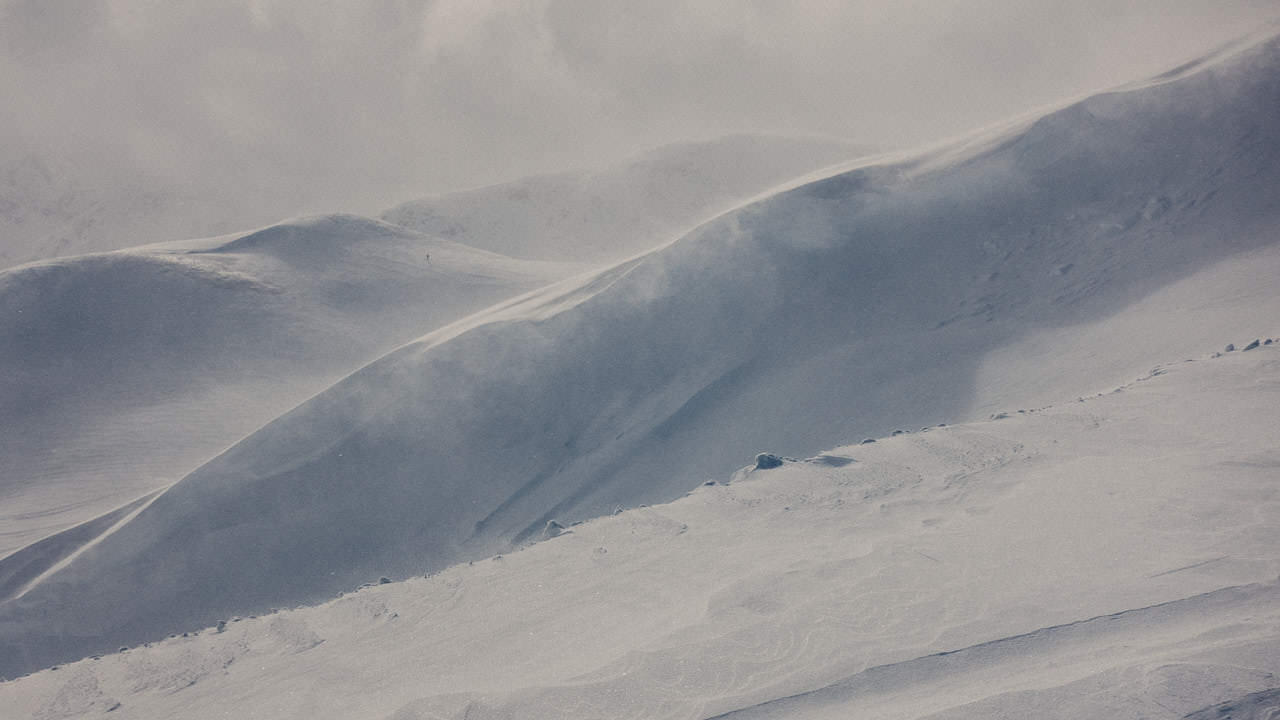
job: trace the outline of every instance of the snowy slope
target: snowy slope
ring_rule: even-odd
[[[9,673],[215,621],[219,617],[321,598],[379,575],[401,576],[496,552],[537,536],[551,519],[567,522],[627,506],[671,499],[766,448],[798,456],[892,429],[970,418],[1108,387],[1158,363],[1261,329],[1259,320],[1277,317],[1280,213],[1280,40],[1271,39],[955,146],[861,166],[787,190],[716,219],[659,251],[441,329],[380,359],[254,434],[170,488],[129,521],[0,608],[0,672]]]
[[[838,449],[770,471],[750,470],[674,502],[591,521],[522,551],[394,584],[370,587],[320,606],[228,622],[221,633],[213,628],[0,684],[0,708],[38,720],[81,717],[160,718],[328,718],[404,720],[550,718],[949,718],[1265,718],[1280,706],[1275,688],[1280,671],[1280,461],[1273,430],[1280,421],[1280,345],[1173,361],[1100,396],[1064,402],[1000,420],[950,426]]]
[[[515,257],[550,260],[617,261],[669,241],[706,219],[796,176],[865,154],[865,150],[839,141],[771,136],[731,136],[708,141],[668,145],[639,155],[626,162],[592,171],[536,176],[479,189],[436,196],[405,203],[382,214],[384,220]]]
[[[572,267],[514,260],[359,217],[335,215],[298,220],[239,235],[166,244],[28,265],[0,272],[0,550],[0,555],[176,480],[213,455],[357,367],[421,333],[496,302],[563,277]]]

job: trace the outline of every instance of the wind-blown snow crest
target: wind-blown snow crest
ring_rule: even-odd
[[[832,140],[763,136],[731,136],[709,141],[683,143],[659,147],[623,163],[592,171],[536,176],[488,187],[436,196],[402,204],[383,213],[384,220],[512,256],[546,260],[616,261],[668,242],[683,232],[749,198],[792,178],[866,153],[858,147]]]
[[[1193,353],[1231,333],[1256,332],[1255,318],[1280,311],[1266,272],[1276,267],[1280,201],[1280,40],[1272,39],[1169,80],[1087,99],[969,149],[869,164],[780,193],[718,218],[659,251],[446,327],[379,359],[246,439],[174,485],[127,523],[0,609],[0,672],[14,672],[242,613],[329,596],[372,577],[416,573],[508,548],[538,535],[551,519],[568,522],[628,506],[672,499],[767,447],[798,456],[885,431],[971,417],[994,402],[1016,402],[1045,392],[1071,396],[1118,380],[1152,361],[1152,353]],[[1064,328],[1080,343],[1020,360],[1008,350]],[[1110,346],[1096,341],[1134,325],[1146,329]],[[1221,326],[1182,321],[1217,311]]]

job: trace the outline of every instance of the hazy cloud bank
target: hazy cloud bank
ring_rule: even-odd
[[[194,4],[136,0],[0,0],[0,122],[4,164],[26,154],[73,158],[72,167],[90,183],[128,177],[214,197],[230,214],[268,218],[309,211],[352,210],[367,213],[427,191],[465,187],[543,170],[590,164],[668,141],[742,131],[830,135],[882,146],[910,144],[969,129],[1059,98],[1154,73],[1255,27],[1277,12],[1273,2],[1260,0],[1090,0],[1068,3],[1034,0],[803,2],[680,0],[364,0],[359,2],[260,0]]]

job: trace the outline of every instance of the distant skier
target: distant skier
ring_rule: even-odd
[[[428,252],[425,257],[426,261],[426,262],[429,266],[431,263],[430,259],[430,255]]]

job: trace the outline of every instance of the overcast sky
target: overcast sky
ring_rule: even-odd
[[[0,122],[5,152],[75,155],[81,167],[112,174],[142,172],[173,183],[203,183],[279,205],[281,215],[324,210],[373,211],[424,192],[483,184],[538,171],[592,163],[664,142],[743,131],[831,135],[888,148],[955,134],[1067,96],[1156,73],[1280,15],[1276,0],[494,0],[0,0]]]

